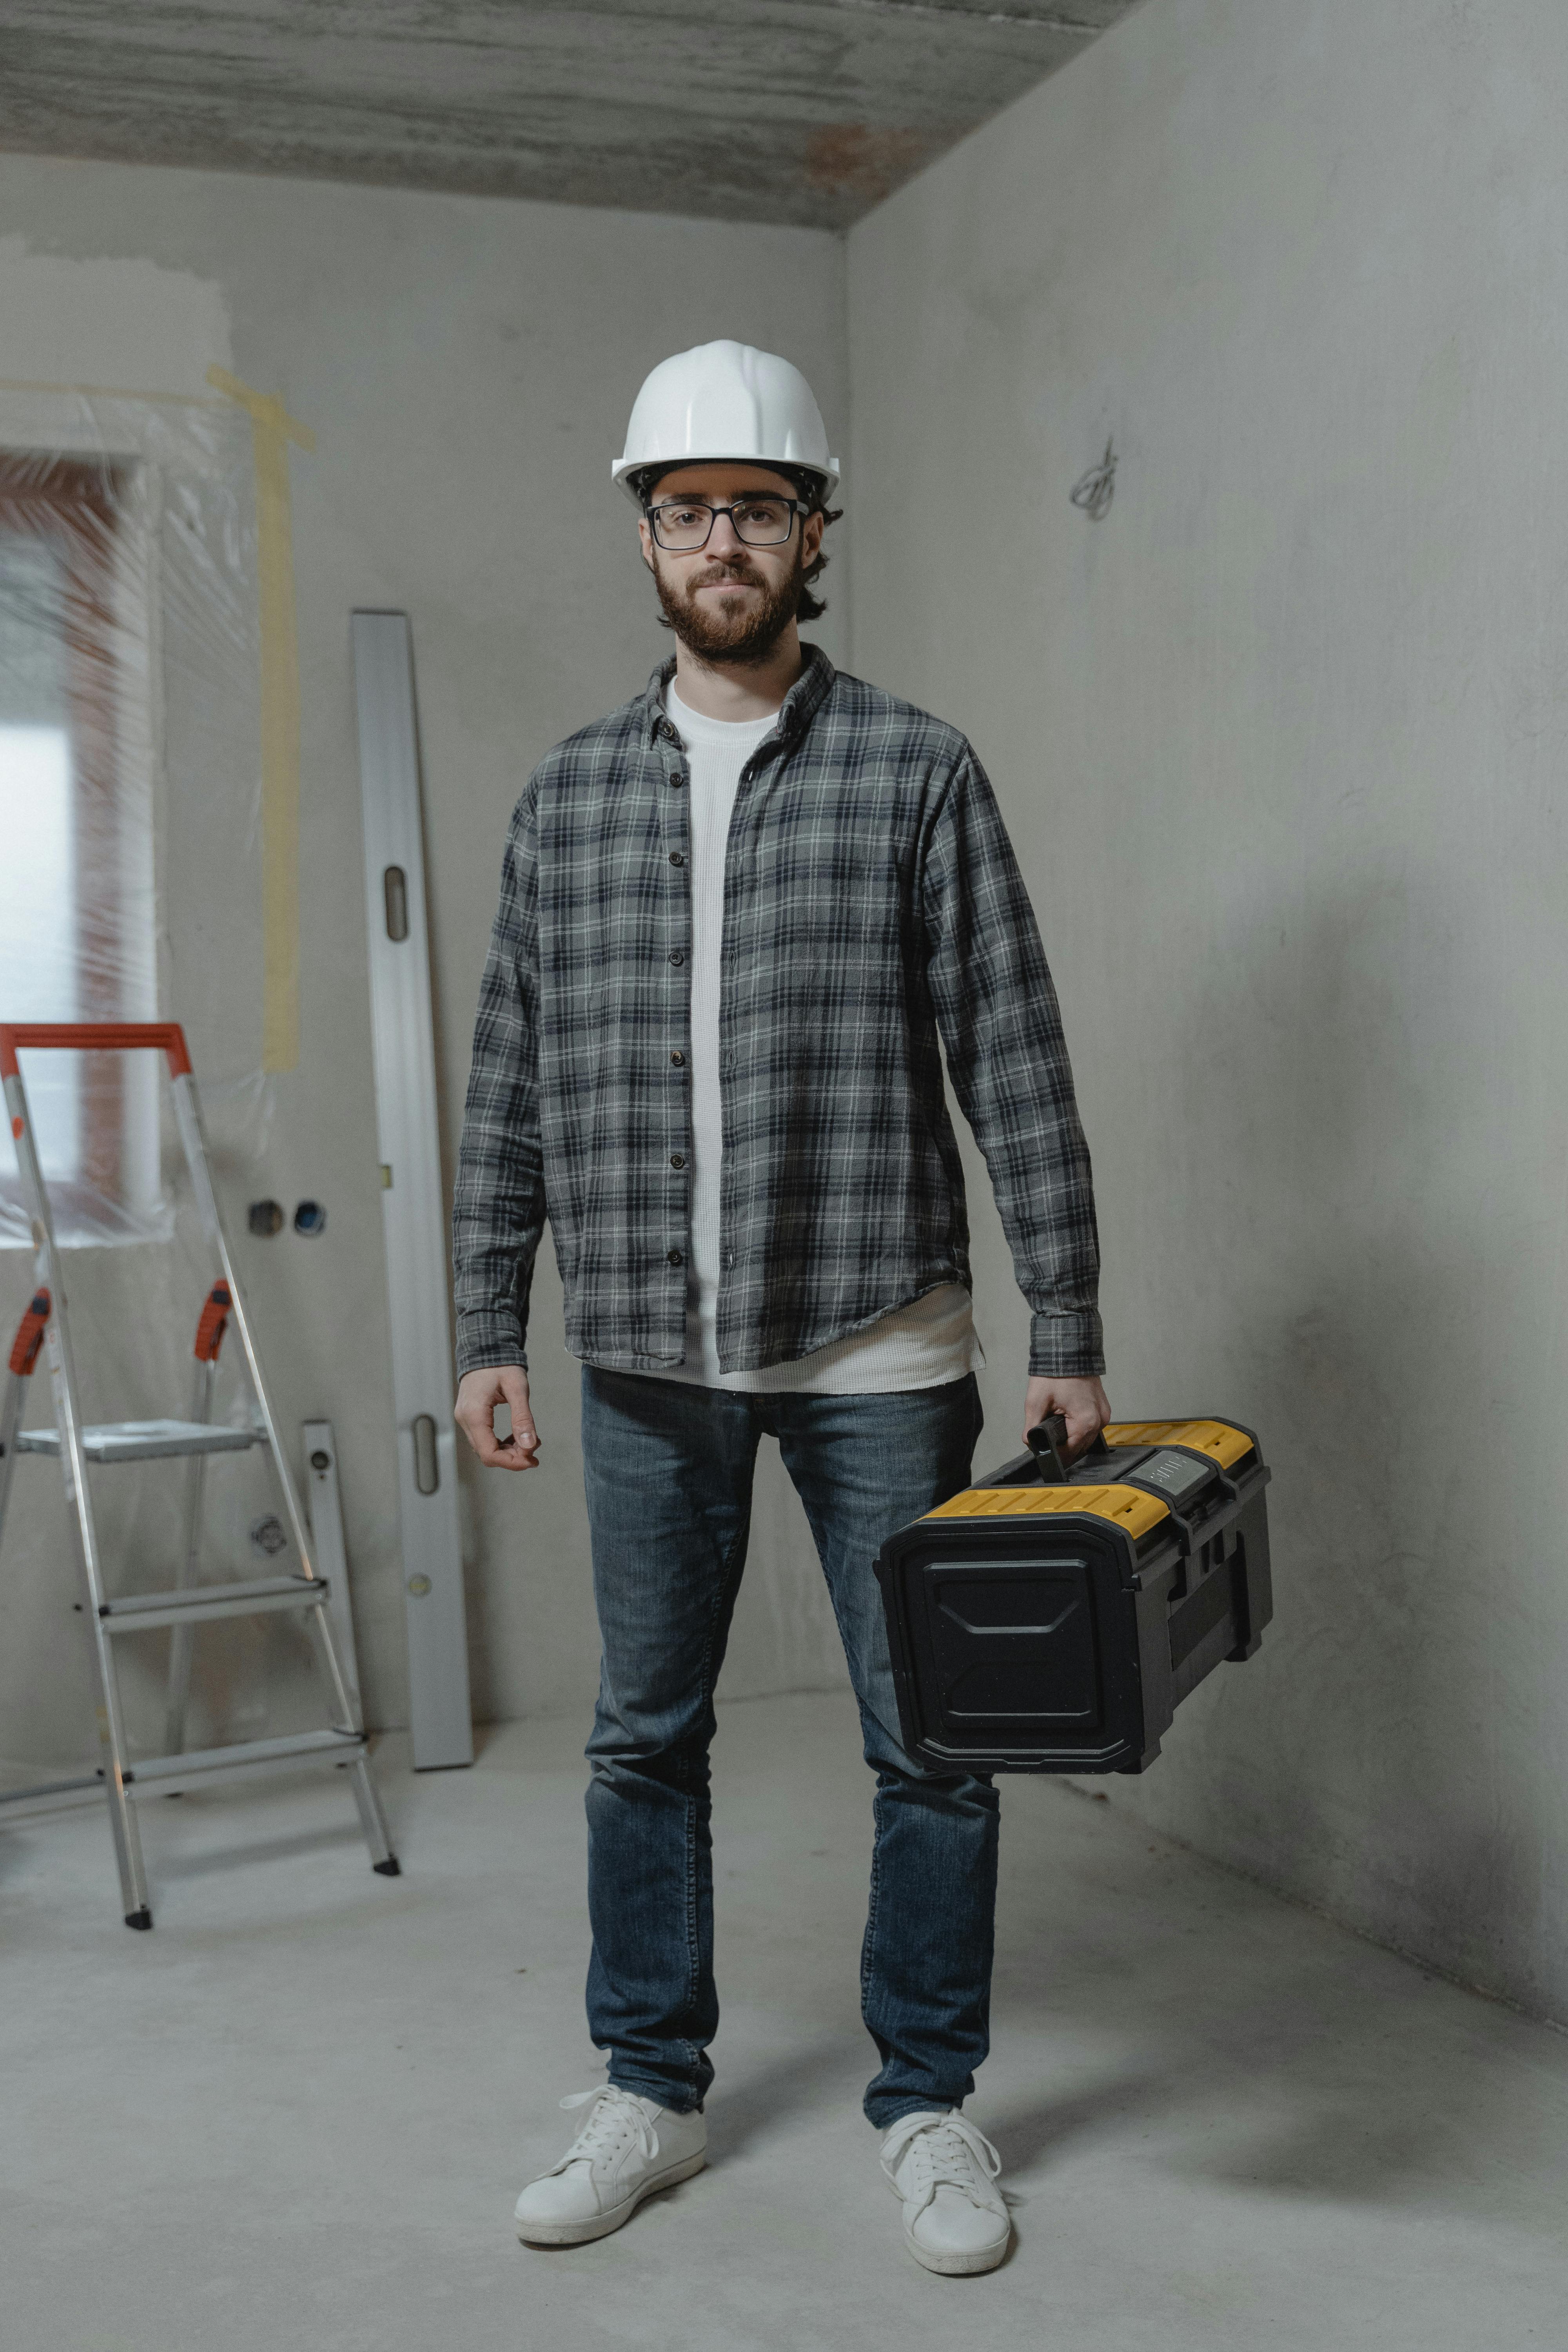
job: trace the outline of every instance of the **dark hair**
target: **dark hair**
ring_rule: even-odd
[[[820,478],[814,473],[763,460],[735,462],[753,462],[794,482],[800,495],[810,502],[813,512],[822,514],[826,528],[842,518],[843,509],[827,509],[823,497]],[[826,601],[813,593],[811,585],[822,575],[829,559],[822,549],[803,572],[805,585],[797,609],[797,620],[810,624],[821,618],[828,608]],[[633,478],[637,495],[646,513],[652,501],[653,492],[662,476],[679,467],[666,462],[642,469]]]
[[[822,573],[828,561],[826,551],[821,547],[811,563],[805,567],[803,577],[805,583],[797,610],[797,620],[811,623],[822,617],[828,608],[826,600],[814,594],[810,586]],[[823,515],[825,528],[840,519],[843,509],[830,509],[808,488],[805,494],[813,497],[813,510]]]

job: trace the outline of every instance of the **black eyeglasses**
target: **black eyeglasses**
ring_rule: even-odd
[[[783,544],[792,537],[795,516],[807,517],[815,510],[808,501],[763,493],[717,505],[701,499],[670,499],[645,509],[657,544],[669,551],[694,551],[707,545],[717,516],[728,515],[738,540],[749,546]]]

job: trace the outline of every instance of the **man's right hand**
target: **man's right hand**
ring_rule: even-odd
[[[527,1374],[520,1365],[471,1370],[460,1381],[455,1405],[455,1419],[484,1466],[521,1470],[537,1466],[540,1441],[531,1414]],[[503,1441],[497,1438],[494,1427],[494,1411],[503,1403],[510,1409],[511,1434]]]

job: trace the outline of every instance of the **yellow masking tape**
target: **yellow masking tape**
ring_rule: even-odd
[[[115,387],[33,380],[0,378],[0,391],[73,395],[91,399],[109,399],[158,405],[177,404],[217,409],[222,404],[202,395],[123,387]]]
[[[288,444],[291,440],[307,452],[314,450],[315,435],[290,416],[276,396],[260,394],[216,364],[207,370],[207,382],[246,409],[252,421],[256,485],[260,653],[264,955],[263,1069],[271,1072],[291,1069],[299,1060],[299,869],[300,692],[293,577]]]

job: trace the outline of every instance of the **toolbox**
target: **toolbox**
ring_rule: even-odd
[[[889,1634],[904,1748],[927,1763],[980,1772],[1142,1772],[1154,1760],[1176,1707],[1220,1663],[1251,1658],[1272,1613],[1265,1490],[1270,1477],[1253,1433],[1225,1420],[1113,1423],[1071,1464],[1064,1463],[1065,1423],[1056,1417],[1027,1433],[1030,1449],[889,1538],[876,1564]]]

